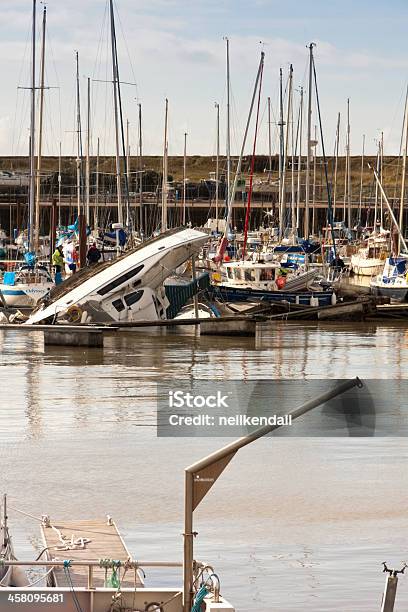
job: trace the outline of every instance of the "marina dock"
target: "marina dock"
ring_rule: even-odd
[[[120,561],[123,565],[131,556],[114,522],[108,518],[87,520],[60,522],[54,525],[42,524],[41,531],[48,561],[68,559],[72,561],[87,562],[97,562],[104,560]],[[88,587],[104,587],[107,578],[111,576],[112,571],[104,568],[73,565],[70,569],[70,576],[75,588]],[[129,570],[123,578],[124,568],[120,567],[118,571],[123,587],[142,587],[143,583],[137,570]],[[56,587],[69,587],[64,568],[59,567],[53,570],[52,575]]]

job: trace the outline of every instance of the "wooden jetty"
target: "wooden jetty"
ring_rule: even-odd
[[[68,559],[72,561],[87,562],[97,562],[105,560],[119,561],[123,564],[132,558],[115,524],[110,518],[59,522],[54,525],[47,521],[41,525],[41,532],[48,561]],[[102,567],[92,567],[91,577],[89,567],[74,564],[70,569],[69,574],[75,588],[90,588],[90,582],[93,587],[104,587],[108,572]],[[125,574],[122,583],[122,587],[142,587],[143,583],[139,573],[132,570]],[[53,569],[52,576],[55,587],[69,587],[64,568],[59,567]],[[123,567],[119,569],[123,577]]]

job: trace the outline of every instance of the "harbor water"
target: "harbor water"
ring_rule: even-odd
[[[356,376],[379,380],[408,378],[408,328],[397,324],[290,324],[263,325],[257,338],[200,337],[194,333],[157,330],[118,333],[106,337],[104,349],[44,348],[42,333],[1,329],[0,491],[9,493],[9,505],[38,517],[47,512],[53,520],[69,518],[73,520],[111,515],[117,523],[132,554],[136,559],[182,561],[183,468],[227,442],[220,438],[159,438],[156,434],[156,384],[161,380],[189,380],[342,379]],[[408,557],[408,439],[396,437],[313,437],[269,437],[239,451],[195,513],[195,557],[213,564],[221,580],[221,593],[235,605],[238,612],[328,612],[379,611],[384,580],[381,562],[399,568]],[[38,521],[10,510],[9,521],[18,558],[34,558],[33,548],[40,549]],[[181,585],[181,571],[146,570],[146,585]],[[398,610],[408,606],[408,576],[401,576],[397,596]]]

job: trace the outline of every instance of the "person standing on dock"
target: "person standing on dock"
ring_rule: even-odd
[[[55,269],[55,284],[57,285],[62,282],[62,268],[64,264],[63,249],[62,245],[58,245],[55,250],[52,257],[52,264]]]
[[[87,256],[88,265],[93,265],[98,263],[101,257],[101,253],[97,247],[95,241],[91,246],[88,251]]]

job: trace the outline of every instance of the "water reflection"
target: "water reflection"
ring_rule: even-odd
[[[219,439],[157,439],[156,434],[156,384],[160,379],[236,380],[345,378],[355,376],[380,379],[405,378],[408,371],[408,334],[404,325],[302,324],[263,325],[256,339],[211,337],[164,331],[111,334],[103,351],[44,347],[41,334],[0,330],[0,378],[2,397],[0,416],[0,491],[8,490],[14,505],[36,514],[49,513],[54,517],[87,518],[111,513],[123,529],[134,556],[180,559],[184,467],[224,443]],[[334,610],[367,612],[377,607],[383,584],[380,564],[384,560],[397,565],[406,557],[408,541],[408,446],[405,439],[270,438],[239,452],[197,512],[197,557],[215,562],[225,592],[236,604],[237,611],[325,612]],[[38,536],[38,525],[17,515],[11,519],[17,550],[22,557],[31,554],[30,539]],[[401,579],[398,600],[400,606],[408,606],[408,590]],[[157,580],[149,572],[148,581]]]

